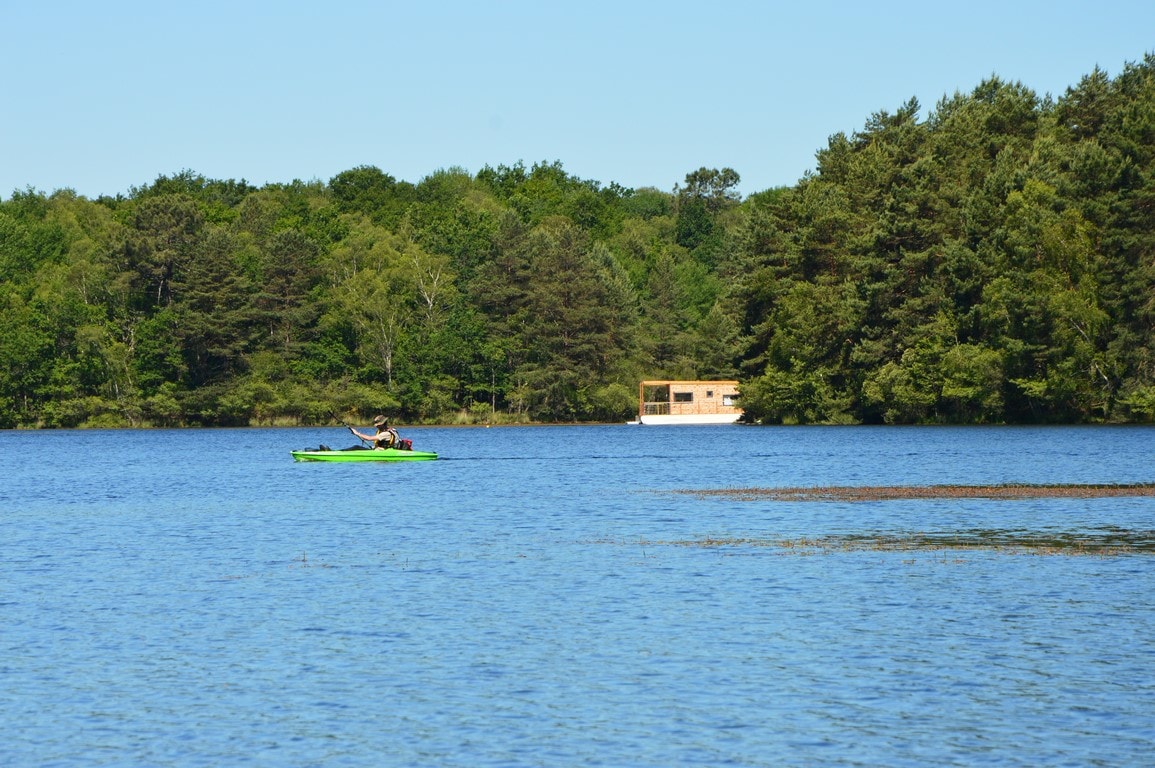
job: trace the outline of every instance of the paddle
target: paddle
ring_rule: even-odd
[[[335,414],[331,412],[330,416],[344,426],[359,439],[369,447],[373,447],[368,440],[367,440],[355,431],[353,427],[346,423]]]

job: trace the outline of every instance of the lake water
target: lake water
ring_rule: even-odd
[[[294,464],[289,449],[354,443],[343,429],[0,432],[0,764],[7,766],[413,766],[1146,765],[1155,756],[1155,553],[1155,498],[947,499],[862,502],[743,500],[672,493],[676,490],[831,485],[1155,482],[1155,428],[864,428],[629,427],[623,426],[400,430],[418,449],[438,451],[441,461],[401,464]],[[1141,545],[1107,557],[997,547],[964,551],[766,545],[772,540],[991,531],[1012,536],[1122,536]]]

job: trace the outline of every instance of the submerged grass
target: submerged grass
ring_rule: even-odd
[[[986,551],[1009,554],[1088,556],[1114,556],[1126,554],[1155,554],[1155,531],[1141,530],[1109,529],[1107,530],[1072,533],[1036,533],[1025,531],[1002,531],[980,530],[952,532],[865,534],[846,534],[805,537],[724,537],[708,536],[698,539],[640,542],[647,547],[671,546],[710,549],[733,549],[766,548],[789,554],[827,554],[839,552],[943,552]]]
[[[710,498],[725,498],[742,501],[754,500],[793,501],[874,501],[920,499],[949,499],[972,498],[999,499],[1134,497],[1155,496],[1155,483],[1132,483],[1128,484],[1017,484],[971,485],[835,486],[700,489],[678,489],[674,493]]]
[[[1011,554],[1087,556],[1114,556],[1128,554],[1155,554],[1155,530],[1138,530],[1108,527],[1087,531],[1069,532],[1014,530],[973,530],[938,532],[836,534],[804,537],[748,537],[708,536],[698,539],[638,542],[645,548],[667,546],[727,550],[771,549],[783,554],[809,555],[842,552],[972,552],[983,551]],[[1129,483],[1125,484],[1019,484],[963,485],[831,486],[701,489],[677,489],[673,493],[705,498],[741,501],[822,502],[861,502],[930,499],[984,499],[1007,500],[1063,498],[1155,497],[1155,483]]]

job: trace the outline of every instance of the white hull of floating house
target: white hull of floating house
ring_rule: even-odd
[[[657,425],[696,425],[729,424],[736,422],[744,413],[738,405],[738,382],[729,380],[719,381],[655,381],[640,381],[638,419],[628,424]]]

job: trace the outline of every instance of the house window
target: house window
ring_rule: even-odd
[[[707,389],[706,394],[707,399],[709,399],[713,398],[714,394],[713,390],[708,390]]]
[[[723,395],[723,406],[735,406],[737,402],[738,396],[736,395]]]
[[[673,401],[676,403],[689,403],[693,402],[693,392],[675,392],[673,395]]]

